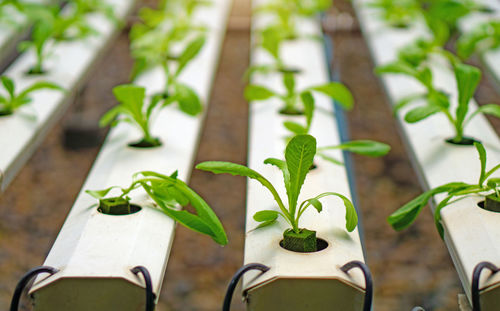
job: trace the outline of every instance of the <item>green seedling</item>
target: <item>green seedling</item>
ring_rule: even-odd
[[[0,116],[4,116],[13,114],[16,110],[32,101],[30,94],[38,90],[43,89],[64,90],[59,86],[50,82],[41,81],[33,83],[32,85],[24,89],[19,92],[16,92],[15,84],[13,80],[6,76],[1,76],[0,79],[4,89],[7,93],[7,96],[1,95],[0,93]]]
[[[133,175],[133,181],[129,187],[123,188],[115,186],[100,190],[85,190],[88,194],[99,200],[99,210],[105,214],[118,215],[129,214],[133,212],[133,207],[129,194],[134,190],[140,188],[146,192],[149,198],[153,200],[162,212],[187,228],[192,230],[209,236],[217,243],[221,245],[226,245],[228,241],[223,226],[209,205],[193,190],[186,184],[177,177],[177,171],[169,176],[150,171],[142,171]],[[121,193],[120,196],[106,197],[112,189],[120,189]],[[185,207],[189,205],[194,209],[196,213],[192,213],[185,209],[181,209],[178,207]]]
[[[262,228],[274,224],[280,215],[291,227],[284,232],[284,247],[291,250],[302,252],[316,251],[317,242],[314,231],[300,228],[299,221],[304,212],[311,206],[319,212],[323,209],[320,199],[327,196],[335,196],[341,199],[346,209],[346,228],[350,233],[355,229],[358,220],[354,206],[348,198],[341,194],[334,192],[326,192],[297,204],[300,191],[312,164],[316,151],[316,139],[309,135],[298,135],[288,143],[285,152],[285,160],[270,158],[266,159],[263,163],[274,165],[282,171],[287,195],[288,203],[287,207],[275,188],[267,179],[257,172],[245,166],[228,162],[211,161],[198,164],[196,168],[202,170],[209,171],[216,174],[225,173],[247,177],[256,180],[270,192],[278,206],[279,210],[263,210],[254,214],[254,219],[261,224],[256,228]]]
[[[439,202],[434,212],[434,218],[436,226],[442,238],[444,231],[441,221],[441,209],[455,202],[472,195],[478,195],[485,198],[483,205],[485,209],[493,211],[500,212],[500,178],[494,178],[490,176],[500,168],[500,163],[488,171],[486,168],[486,151],[481,143],[475,142],[474,144],[478,152],[481,165],[480,177],[477,184],[470,184],[462,182],[452,182],[430,190],[425,192],[406,204],[388,217],[389,224],[396,230],[403,230],[413,223],[422,209],[435,194],[446,193],[446,197]]]
[[[472,139],[464,137],[464,130],[466,126],[477,114],[482,113],[492,115],[500,118],[500,106],[493,104],[483,105],[473,112],[469,114],[469,104],[473,96],[481,78],[481,74],[480,70],[472,66],[460,63],[454,63],[454,70],[458,93],[458,104],[454,112],[451,106],[449,96],[435,87],[433,83],[433,76],[429,67],[425,62],[416,66],[412,63],[403,59],[391,63],[377,68],[376,71],[380,74],[401,74],[409,76],[420,82],[425,87],[426,92],[422,94],[413,94],[400,100],[395,106],[394,111],[396,113],[402,108],[411,104],[420,103],[417,107],[410,110],[404,115],[404,120],[409,123],[415,123],[423,120],[437,113],[444,114],[454,129],[456,135],[449,141],[456,144],[472,144]]]
[[[32,68],[27,72],[30,74],[45,74],[44,63],[50,52],[49,46],[57,44],[57,42],[79,39],[83,39],[93,34],[97,34],[93,27],[86,21],[86,14],[91,12],[88,7],[82,10],[77,4],[72,10],[68,10],[62,13],[60,7],[47,5],[43,6],[42,5],[25,7],[24,11],[28,17],[29,20],[33,21],[33,30],[31,35],[31,39],[21,42],[18,47],[19,51],[23,52],[30,49],[34,50],[36,57],[36,62]]]
[[[381,18],[389,24],[390,26],[398,28],[405,28],[409,27],[422,12],[418,1],[414,0],[376,0],[369,2],[366,6],[379,10]]]
[[[162,67],[165,78],[165,86],[163,91],[159,95],[166,104],[177,100],[181,105],[182,110],[191,115],[196,115],[202,111],[201,101],[197,93],[191,88],[185,84],[180,82],[178,78],[191,61],[200,53],[206,41],[203,27],[195,27],[190,24],[179,22],[179,19],[174,19],[174,23],[170,29],[165,31],[162,27],[161,16],[156,18],[148,19],[147,16],[152,16],[163,13],[159,11],[150,10],[142,11],[144,20],[150,21],[134,26],[131,33],[131,49],[135,62],[132,75],[132,79],[134,79],[144,72],[154,67]],[[175,54],[172,49],[175,45],[183,44],[184,48],[179,54]],[[186,43],[186,37],[191,38]]]
[[[481,24],[477,26],[470,31],[462,35],[457,42],[457,55],[463,59],[468,59],[473,53],[477,52],[481,53],[488,50],[496,49],[500,47],[500,20],[493,20]]]
[[[452,35],[456,31],[458,23],[462,18],[474,12],[492,12],[489,8],[483,6],[472,0],[461,1],[453,0],[374,0],[367,5],[381,11],[380,15],[388,24],[394,27],[403,28],[408,27],[416,21],[422,18],[433,35],[433,40],[436,45],[442,47],[448,42]]]
[[[182,84],[177,84],[175,90],[177,91],[166,99],[160,94],[152,96],[151,100],[147,104],[145,98],[145,88],[132,84],[124,84],[113,88],[113,93],[120,104],[108,111],[100,120],[100,125],[105,126],[109,125],[114,126],[120,122],[126,122],[134,125],[142,132],[143,138],[138,142],[130,145],[134,147],[146,148],[160,146],[162,142],[157,138],[153,137],[150,130],[152,121],[153,113],[157,110],[174,103],[178,103],[180,110],[190,115],[196,115],[199,111],[200,104],[193,95],[194,92],[189,89]]]
[[[245,88],[245,98],[249,101],[258,101],[267,100],[271,98],[277,98],[283,102],[284,106],[279,112],[287,115],[300,115],[305,114],[307,118],[312,119],[312,114],[314,110],[315,102],[313,93],[318,92],[324,94],[337,101],[344,109],[351,109],[353,105],[353,97],[351,93],[343,84],[336,82],[332,82],[316,86],[309,87],[302,90],[296,90],[294,72],[285,72],[283,75],[283,83],[287,93],[280,94],[262,85],[250,84]],[[302,102],[302,107],[299,106]]]

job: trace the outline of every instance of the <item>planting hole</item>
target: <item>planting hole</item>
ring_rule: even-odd
[[[479,202],[477,205],[481,208],[488,211],[498,213],[500,213],[500,199],[496,198],[490,198],[490,196],[487,196],[484,201]]]
[[[308,252],[301,252],[304,253],[312,253],[321,251],[327,248],[328,246],[328,242],[320,238],[317,238],[316,241],[316,245],[317,249],[316,251]],[[280,243],[279,243],[282,248],[287,250],[290,251],[296,252],[297,251],[290,250],[284,247],[284,240],[281,240]]]
[[[141,140],[137,142],[128,144],[129,147],[136,148],[153,148],[158,147],[162,145],[161,141],[157,138],[156,138],[152,140]]]
[[[121,205],[115,206],[109,210],[109,212],[104,211],[101,207],[98,207],[98,212],[108,215],[118,216],[134,214],[142,210],[143,209],[139,206],[134,204],[130,204],[130,207],[129,207],[125,205]]]
[[[279,112],[280,114],[285,115],[296,116],[303,115],[304,113],[303,111],[295,108],[288,108],[286,107],[279,110]]]
[[[446,142],[450,144],[462,146],[473,146],[474,144],[474,142],[479,142],[479,141],[473,138],[464,136],[461,141],[457,142],[454,141],[453,138],[446,139]]]

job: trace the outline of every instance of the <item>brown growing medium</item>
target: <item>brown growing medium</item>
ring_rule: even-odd
[[[399,136],[386,99],[378,80],[372,73],[373,65],[361,32],[338,32],[332,35],[335,45],[335,69],[340,71],[343,80],[353,91],[356,101],[355,109],[347,115],[352,139],[376,139],[391,144],[393,149],[388,156],[380,159],[354,157],[356,182],[365,234],[367,260],[375,279],[375,310],[409,310],[416,305],[422,305],[428,310],[457,310],[456,295],[462,291],[458,278],[445,246],[436,232],[430,212],[426,209],[413,227],[401,233],[394,232],[386,223],[385,218],[393,211],[421,191]],[[53,130],[7,190],[0,198],[0,310],[7,309],[16,282],[23,273],[32,267],[42,264],[97,154],[99,147],[71,151],[64,149],[61,143],[64,124],[79,114],[96,124],[100,116],[116,103],[111,92],[112,87],[127,82],[132,63],[128,50],[127,36],[122,34],[95,70],[93,78],[78,100]],[[224,175],[216,175],[194,170],[189,184],[212,205],[226,228],[230,243],[223,249],[206,237],[178,227],[157,311],[210,311],[220,309],[226,286],[232,274],[243,262],[245,195],[245,179]],[[245,163],[247,150],[247,105],[243,98],[243,83],[241,79],[249,58],[248,1],[236,1],[225,41],[196,161],[219,160]],[[487,79],[479,88],[478,100],[482,103],[500,103],[492,85]],[[340,0],[335,3],[341,11],[352,12],[349,3]],[[235,296],[232,310],[244,310],[242,302]],[[492,120],[498,132],[500,122]]]

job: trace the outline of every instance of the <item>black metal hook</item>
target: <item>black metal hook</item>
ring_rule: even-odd
[[[472,302],[473,311],[480,311],[481,309],[480,305],[479,284],[480,276],[483,269],[486,268],[492,271],[493,275],[494,274],[499,271],[499,268],[493,264],[489,262],[483,261],[476,265],[476,266],[473,271],[471,290]]]
[[[373,281],[371,273],[367,265],[360,261],[355,260],[346,264],[340,268],[343,272],[347,274],[351,269],[356,267],[362,270],[365,278],[365,295],[364,302],[363,311],[370,311],[372,307],[373,293]]]
[[[238,270],[233,276],[228,286],[224,300],[222,311],[229,311],[230,309],[232,299],[234,291],[239,280],[247,271],[254,270],[259,270],[264,273],[268,271],[270,268],[262,264],[256,263],[252,263],[245,265]]]
[[[153,293],[152,282],[150,274],[148,270],[143,266],[137,266],[130,270],[130,271],[136,275],[140,273],[142,274],[145,282],[146,288],[146,311],[154,311],[155,305],[155,294]]]
[[[18,311],[21,296],[24,289],[31,279],[39,274],[44,273],[48,273],[51,275],[55,274],[59,270],[52,267],[46,266],[40,266],[34,268],[30,270],[21,278],[16,287],[12,298],[10,307],[10,311]]]

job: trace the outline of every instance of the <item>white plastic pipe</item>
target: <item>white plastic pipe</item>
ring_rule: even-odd
[[[456,146],[445,143],[445,139],[452,137],[454,132],[445,116],[437,114],[415,124],[406,123],[403,118],[409,107],[399,111],[398,120],[415,167],[425,189],[434,188],[449,182],[460,181],[470,183],[477,183],[480,171],[480,163],[476,149],[472,146]],[[500,214],[483,210],[477,206],[478,198],[468,198],[449,205],[441,211],[442,223],[445,229],[445,241],[462,283],[465,292],[470,300],[471,282],[473,269],[480,261],[489,261],[496,265],[500,265],[500,245],[497,241],[500,237]],[[354,4],[367,42],[371,50],[375,65],[381,65],[396,59],[397,51],[404,45],[412,42],[420,36],[430,36],[422,20],[417,22],[408,29],[397,29],[389,27],[380,19],[377,11],[366,6],[369,1],[355,0]],[[466,127],[465,134],[480,140],[486,148],[488,157],[488,169],[500,162],[500,140],[492,127],[483,115],[477,115]],[[406,96],[424,90],[412,79],[399,75],[383,75],[381,79],[391,103],[394,104]],[[455,77],[445,60],[433,54],[431,63],[434,81],[438,89],[446,91],[451,96],[452,108],[457,106],[457,94]],[[496,310],[500,302],[500,274],[488,279],[486,271],[480,283],[482,310]],[[470,111],[477,109],[477,104],[472,100],[469,106]],[[443,195],[437,195],[436,201],[443,199]]]
[[[140,212],[124,216],[103,215],[97,211],[96,201],[83,191],[101,189],[114,185],[129,186],[133,173],[148,170],[169,174],[178,169],[178,178],[185,181],[189,179],[205,113],[195,117],[189,116],[170,106],[160,111],[151,132],[163,142],[162,146],[147,150],[128,147],[128,143],[136,141],[140,138],[139,132],[132,126],[122,123],[111,130],[44,264],[59,269],[58,273],[46,279],[38,279],[31,291],[34,297],[36,311],[49,310],[121,310],[145,310],[144,281],[129,271],[137,265],[145,266],[152,276],[153,290],[158,299],[174,236],[175,222],[152,205],[141,191],[136,191],[131,201],[144,206]],[[200,53],[183,71],[180,80],[195,89],[205,105],[204,110],[206,112],[223,40],[231,2],[230,0],[214,0],[212,5],[200,8],[194,19],[208,27],[206,44]],[[140,76],[138,83],[147,86],[148,92],[154,93],[162,88],[162,71],[154,69]]]
[[[67,91],[41,90],[31,94],[32,102],[24,106],[12,115],[0,118],[0,192],[6,188],[43,140],[47,133],[63,113],[71,101],[72,96],[85,82],[89,78],[89,74],[101,55],[112,42],[119,30],[118,26],[103,15],[95,13],[88,17],[90,24],[100,33],[82,40],[63,42],[55,46],[52,53],[46,61],[45,67],[48,72],[40,76],[30,76],[25,74],[35,63],[36,56],[32,50],[22,54],[10,66],[4,74],[13,79],[17,90],[22,90],[37,81],[50,81],[56,83]],[[107,0],[107,2],[115,8],[115,13],[121,21],[130,13],[136,0]]]
[[[283,249],[279,244],[287,225],[283,219],[279,219],[277,224],[264,228],[254,230],[259,224],[252,219],[255,212],[265,209],[276,209],[277,207],[270,193],[257,182],[249,179],[247,191],[247,202],[245,256],[244,263],[260,263],[272,268],[266,273],[249,272],[244,278],[243,290],[246,295],[249,310],[329,310],[334,306],[340,310],[361,310],[363,303],[364,281],[361,273],[357,271],[347,275],[338,268],[352,260],[364,260],[361,242],[357,228],[349,234],[345,229],[345,208],[340,200],[333,198],[323,198],[323,211],[319,214],[312,208],[302,215],[300,226],[317,232],[317,236],[327,241],[329,247],[316,253],[297,253]],[[285,146],[285,137],[290,135],[282,124],[284,120],[294,119],[305,124],[305,117],[289,117],[278,114],[282,103],[273,99],[263,102],[250,102],[249,149],[249,167],[259,172],[276,186],[281,196],[285,197],[282,173],[275,167],[262,163],[268,157],[283,158]],[[285,43],[282,49],[282,57],[287,66],[302,70],[296,81],[298,89],[329,82],[328,71],[323,43],[312,39],[301,39]],[[348,179],[345,167],[332,164],[316,157],[314,161],[317,166],[316,170],[311,171],[306,179],[300,196],[302,200],[326,191],[335,191],[351,197]],[[331,99],[317,94],[316,109],[310,133],[317,139],[318,146],[336,145],[340,143],[340,137],[334,115],[334,110]],[[283,93],[282,74],[269,75],[256,75],[252,82]],[[322,36],[318,21],[314,19],[301,20],[297,28],[303,33]],[[251,51],[251,64],[273,64],[272,60],[266,52],[258,48]],[[254,30],[270,21],[269,16],[255,16],[252,21]],[[337,150],[330,154],[338,159],[342,159],[342,153]],[[258,6],[266,1],[256,1]]]

